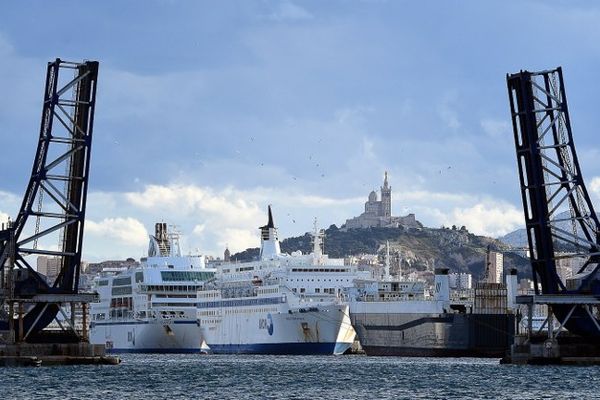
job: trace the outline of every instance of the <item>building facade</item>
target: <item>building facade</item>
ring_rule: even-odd
[[[499,252],[488,250],[486,256],[486,281],[489,283],[503,283],[503,272],[504,268],[503,261],[503,254]]]
[[[48,282],[53,282],[59,274],[61,267],[61,258],[59,257],[37,256],[37,272],[45,276]]]
[[[472,289],[472,275],[467,273],[451,273],[448,275],[449,281],[449,286],[451,289],[462,290]]]

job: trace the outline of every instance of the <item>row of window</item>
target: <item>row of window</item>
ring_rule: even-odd
[[[185,302],[177,303],[162,303],[154,302],[153,304],[152,302],[152,307],[196,307],[198,303],[194,302],[190,302],[186,303]]]
[[[186,281],[206,281],[214,277],[214,272],[202,271],[161,271],[161,277],[165,282]]]
[[[196,292],[197,291],[203,289],[202,285],[142,285],[140,288],[141,291],[148,292],[177,292],[194,293],[194,297]]]
[[[202,292],[198,293],[198,297],[203,298],[216,298],[220,296],[220,293],[216,291],[212,291],[210,292]]]
[[[196,315],[203,316],[215,316],[219,315],[217,311],[215,310],[204,310],[206,311],[201,311]]]
[[[133,307],[133,299],[130,297],[126,297],[122,298],[112,298],[111,300],[110,307],[113,308],[125,308],[132,309]]]
[[[200,325],[205,324],[205,325],[212,324],[216,324],[221,322],[221,320],[219,319],[204,319],[206,320],[198,321]]]
[[[348,268],[336,268],[338,269],[330,268],[294,268],[293,267],[292,272],[341,272],[348,272]]]
[[[336,289],[334,288],[323,288],[322,291],[322,293],[328,294],[332,294],[332,295],[336,294]],[[314,293],[321,293],[321,288],[314,288]],[[304,288],[299,288],[299,293],[306,293],[306,289]],[[292,288],[293,293],[297,293],[298,292],[298,288]]]
[[[264,294],[274,294],[279,292],[279,288],[270,288],[266,289],[261,289],[260,288],[259,293]]]
[[[128,277],[118,278],[114,278],[113,281],[113,287],[116,286],[132,285],[131,284],[131,278],[129,275]]]
[[[243,309],[237,309],[225,310],[226,315],[247,314],[261,313],[278,312],[277,308],[253,308],[247,309],[249,308],[245,308]]]
[[[304,282],[305,280],[303,279],[286,279],[286,282]],[[350,282],[350,279],[335,279],[336,282]],[[334,280],[332,279],[323,279],[322,281],[325,282],[331,282]],[[313,282],[316,280],[314,279],[306,279],[306,283],[307,282]],[[317,282],[321,282],[321,280],[322,279],[316,279]]]
[[[198,308],[207,308],[230,307],[235,307],[252,306],[285,303],[285,297],[275,297],[273,298],[260,298],[237,300],[227,300],[206,302],[198,303]]]
[[[130,286],[122,286],[118,287],[113,287],[111,290],[111,292],[113,296],[118,295],[125,295],[132,294],[132,287]]]

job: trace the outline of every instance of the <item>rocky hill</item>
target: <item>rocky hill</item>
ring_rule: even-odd
[[[408,268],[423,271],[445,266],[453,272],[467,272],[473,274],[474,279],[480,278],[484,273],[485,254],[489,245],[492,250],[505,251],[510,247],[496,239],[474,235],[465,228],[424,228],[420,229],[384,228],[355,229],[344,231],[333,225],[326,230],[325,251],[331,257],[341,257],[364,254],[384,254],[386,241],[390,243],[391,254],[401,253],[403,271]],[[299,250],[308,254],[312,248],[312,239],[309,233],[302,236],[287,238],[281,242],[282,251],[289,253]],[[513,253],[505,253],[505,268],[517,268],[520,277],[527,277],[531,276],[529,260]],[[258,247],[231,256],[234,260],[245,261],[255,259],[259,253]]]

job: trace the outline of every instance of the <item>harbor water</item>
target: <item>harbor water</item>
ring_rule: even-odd
[[[3,369],[3,397],[10,399],[52,398],[71,399],[269,399],[455,399],[463,398],[494,399],[594,398],[598,396],[596,381],[600,380],[600,367],[528,366],[499,365],[497,359],[447,359],[351,356],[315,356],[163,355],[125,354],[119,366],[79,366],[11,368]]]

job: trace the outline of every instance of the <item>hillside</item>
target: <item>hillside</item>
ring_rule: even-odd
[[[473,274],[475,280],[481,277],[484,272],[484,265],[485,255],[488,245],[494,250],[508,250],[508,246],[496,239],[474,235],[463,228],[459,229],[443,228],[439,229],[429,228],[405,230],[404,228],[372,228],[343,231],[333,225],[326,230],[325,247],[325,252],[332,257],[341,257],[353,255],[383,253],[385,249],[385,243],[389,240],[391,253],[395,254],[400,250],[403,261],[402,270],[409,268],[419,270],[431,270],[438,267],[447,267],[453,272],[467,272]],[[307,233],[302,236],[288,238],[282,241],[281,246],[283,252],[289,253],[298,250],[308,254],[312,248],[312,237]],[[529,261],[523,257],[510,253],[505,253],[505,268],[517,268],[520,277],[531,276]],[[246,261],[257,258],[259,252],[258,247],[233,255],[233,260]]]

